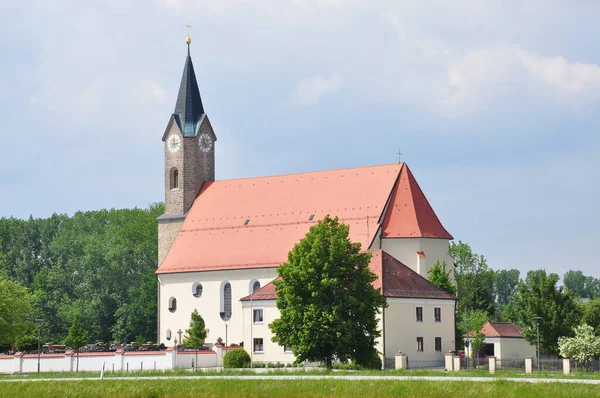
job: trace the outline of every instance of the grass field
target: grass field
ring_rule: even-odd
[[[139,380],[135,381],[117,380],[54,381],[32,382],[0,382],[0,397],[7,397],[135,397],[206,397],[223,396],[246,397],[402,397],[543,397],[600,397],[600,387],[592,385],[549,383],[532,384],[500,380],[493,382],[464,382],[452,381],[442,382],[420,381],[392,381],[306,380],[232,380],[204,378],[185,380]]]
[[[600,379],[600,372],[576,372],[566,376],[558,372],[546,372],[527,374],[517,371],[500,371],[493,375],[486,371],[481,370],[477,371],[446,372],[442,370],[430,369],[423,369],[372,371],[348,371],[304,370],[300,368],[295,368],[295,372],[291,372],[279,369],[270,369],[268,374],[277,375],[292,375],[296,374],[311,375],[346,375],[375,376],[431,376],[454,377],[458,376],[507,378],[544,378],[555,379],[559,378],[576,379]],[[105,378],[110,378],[128,376],[202,376],[208,378],[221,375],[238,375],[251,376],[264,373],[255,373],[249,370],[235,370],[217,371],[213,370],[192,372],[188,369],[177,369],[179,370],[159,371],[105,372]],[[77,372],[35,373],[16,375],[0,375],[0,380],[12,378],[16,379],[31,378],[99,378],[100,372]]]

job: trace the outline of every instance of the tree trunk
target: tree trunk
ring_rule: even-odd
[[[78,371],[79,357],[79,352],[77,348],[76,353],[77,358],[76,363],[76,372],[78,375]]]
[[[327,357],[326,365],[327,369],[332,369],[332,357],[330,356]]]
[[[198,356],[197,358],[198,352],[198,348],[196,348],[195,357],[195,362],[194,371],[195,373],[197,366],[198,368]]]

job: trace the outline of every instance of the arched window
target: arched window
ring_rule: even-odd
[[[166,337],[167,341],[170,341],[172,336],[171,329],[167,329],[166,333]]]
[[[175,297],[170,297],[169,302],[169,311],[173,313],[174,312],[177,310],[177,301]]]
[[[232,296],[231,285],[228,281],[222,284],[221,290],[222,288],[221,295],[221,310],[220,315],[223,320],[226,321],[230,319],[232,314]]]
[[[249,282],[248,289],[248,294],[251,294],[255,292],[262,287],[261,286],[260,282],[255,278],[252,278]]]
[[[201,283],[197,281],[195,281],[192,286],[192,292],[193,296],[197,298],[201,297],[203,291],[203,287]]]
[[[178,172],[177,168],[173,167],[170,172],[170,189],[178,189],[179,187],[179,183]]]

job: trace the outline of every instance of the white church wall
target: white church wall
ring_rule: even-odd
[[[394,357],[400,350],[408,356],[409,367],[443,366],[444,354],[455,349],[454,300],[411,299],[405,298],[388,298],[389,307],[385,309],[384,321],[385,325],[385,357],[389,359]],[[437,307],[441,309],[441,322],[435,322],[433,309]],[[416,307],[423,307],[423,321],[417,321]],[[435,351],[435,337],[441,337],[441,351]],[[417,337],[423,337],[423,351],[418,351],[417,344]]]
[[[216,343],[217,338],[221,337],[223,342],[240,344],[244,337],[240,299],[250,294],[251,280],[258,280],[262,287],[277,277],[276,268],[262,268],[258,269],[251,269],[168,274],[162,274],[158,276],[160,293],[159,294],[160,301],[159,306],[160,315],[159,320],[159,342],[172,347],[176,338],[179,342],[178,330],[182,330],[182,338],[185,334],[185,330],[189,328],[191,314],[195,308],[203,318],[208,330],[207,343]],[[232,312],[231,317],[227,323],[227,337],[225,323],[220,316],[221,308],[221,291],[224,280],[231,284],[232,306]],[[201,297],[194,297],[192,289],[195,281],[202,283],[202,293]],[[169,312],[169,300],[172,296],[177,299],[177,309],[173,312]],[[166,336],[167,330],[171,330],[171,339],[167,340]]]
[[[447,266],[446,271],[453,269],[453,259],[450,257],[448,247],[448,240],[444,239],[416,238],[383,238],[381,241],[381,249],[385,251],[398,260],[416,272],[419,272],[419,258],[416,252],[420,251],[424,252],[426,257],[425,265],[419,274],[427,278],[427,272],[437,261],[446,262]]]

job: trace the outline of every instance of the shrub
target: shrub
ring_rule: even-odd
[[[223,358],[223,362],[224,368],[242,368],[249,367],[251,360],[249,354],[243,349],[236,349],[227,352]]]
[[[381,370],[382,368],[382,361],[379,355],[375,354],[368,360],[364,363],[361,363],[360,366],[363,369],[377,370]]]
[[[348,370],[382,370],[382,363],[381,359],[378,355],[374,355],[372,358],[363,363],[358,363],[354,360],[350,362],[333,363],[333,369]]]

